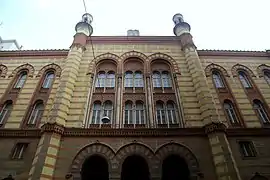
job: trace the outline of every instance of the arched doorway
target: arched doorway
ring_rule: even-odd
[[[150,180],[150,177],[148,165],[146,161],[143,157],[137,155],[133,155],[126,158],[122,165],[121,178],[121,180]]]
[[[107,180],[109,179],[108,164],[107,160],[104,158],[98,155],[93,155],[91,156],[85,160],[82,166],[81,173],[81,180]]]
[[[162,167],[162,180],[190,180],[190,172],[187,164],[184,159],[177,155],[171,155],[169,156],[163,160]]]

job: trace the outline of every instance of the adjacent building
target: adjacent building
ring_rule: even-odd
[[[190,31],[190,25],[184,21],[182,14],[176,14],[173,18],[175,36],[140,36],[138,30],[128,30],[128,36],[91,36],[93,31],[91,24],[93,17],[86,13],[77,25],[74,40],[69,49],[59,50],[0,51],[0,58],[0,145],[0,178],[12,177],[17,180],[62,180],[66,179],[73,180],[151,180],[248,180],[261,179],[265,180],[270,178],[270,108],[270,53],[266,51],[237,51],[197,50]]]

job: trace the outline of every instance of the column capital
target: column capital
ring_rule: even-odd
[[[41,134],[45,133],[46,132],[50,132],[55,133],[61,135],[65,134],[64,133],[64,129],[65,130],[64,126],[58,124],[54,122],[55,123],[49,123],[49,122],[45,124],[41,127]]]
[[[180,40],[180,42],[182,50],[186,49],[191,47],[195,49],[197,48],[194,43],[193,40],[193,38],[191,34],[189,33],[184,33],[186,34],[181,34],[183,35],[179,36]]]
[[[205,131],[206,134],[209,134],[217,132],[224,132],[225,134],[226,130],[226,127],[223,123],[219,122],[212,122],[208,124],[203,127]]]

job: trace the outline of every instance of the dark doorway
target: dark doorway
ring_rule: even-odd
[[[143,157],[135,155],[134,155],[126,158],[122,165],[121,180],[150,180],[148,165],[146,161]]]
[[[163,160],[162,167],[162,180],[190,180],[190,174],[188,166],[184,159],[177,155],[170,155],[165,159]]]
[[[81,175],[81,179],[84,180],[107,180],[109,179],[108,164],[105,158],[102,157],[97,155],[93,155],[86,159],[82,166]]]

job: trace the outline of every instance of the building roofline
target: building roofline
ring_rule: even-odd
[[[179,37],[173,36],[93,36],[88,38],[88,43],[99,44],[119,44],[123,43],[134,44],[142,44],[140,43],[147,44],[177,44],[179,41]],[[199,56],[220,56],[241,57],[270,57],[270,50],[260,51],[254,51],[232,50],[215,50],[201,49],[203,50],[198,50],[198,51]],[[67,56],[69,49],[41,49],[39,50],[20,50],[4,51],[0,51],[0,57],[10,57],[33,56]]]

